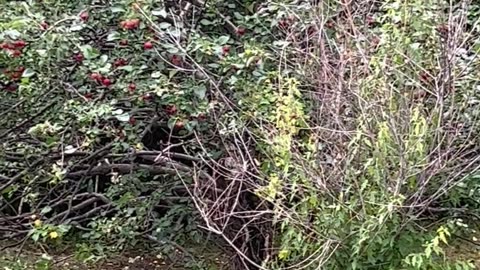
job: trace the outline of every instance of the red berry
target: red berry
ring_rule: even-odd
[[[200,113],[197,117],[198,120],[202,122],[206,120],[206,115],[202,113]]]
[[[49,27],[48,23],[44,21],[40,23],[40,25],[43,30],[47,30]]]
[[[118,59],[114,61],[114,66],[118,67],[122,66],[124,66],[128,63],[127,62],[125,59],[121,58]]]
[[[180,120],[177,120],[175,124],[175,128],[180,129],[182,129],[184,126],[184,122]]]
[[[182,64],[182,60],[180,56],[176,55],[173,55],[171,58],[171,60],[172,64],[176,66],[180,66]]]
[[[127,46],[128,45],[128,41],[129,40],[124,39],[120,40],[119,44],[122,46]]]
[[[138,19],[133,19],[129,20],[126,20],[121,22],[120,25],[123,29],[128,30],[132,30],[138,28],[139,24],[140,24],[140,20]]]
[[[91,93],[87,93],[83,96],[88,100],[92,100],[93,96],[93,94]]]
[[[145,50],[149,50],[153,48],[153,43],[149,41],[148,41],[146,42],[145,42],[143,47],[144,47]]]
[[[23,53],[19,50],[14,50],[11,52],[13,58],[14,57],[20,57],[22,54]]]
[[[136,121],[136,119],[132,116],[131,118],[130,116],[129,122],[131,125],[135,125]]]
[[[428,83],[430,81],[430,77],[426,72],[422,71],[420,74],[420,80],[423,82]]]
[[[16,71],[16,72],[11,73],[10,77],[12,80],[16,80],[20,79],[23,73],[24,72],[20,72]]]
[[[84,11],[82,12],[81,12],[79,16],[81,20],[85,22],[86,21],[89,19],[89,15],[88,12]]]
[[[330,29],[335,27],[335,23],[331,20],[327,21],[326,24],[327,28],[331,28]]]
[[[243,36],[244,35],[246,31],[244,27],[239,27],[236,29],[236,33],[240,36]]]
[[[102,81],[102,84],[107,87],[111,85],[112,83],[112,81],[110,79],[106,78],[105,77]]]
[[[139,24],[140,24],[140,20],[138,19],[132,19],[131,21],[130,19],[130,23],[132,27],[132,29],[137,28],[138,28]]]
[[[366,23],[369,25],[373,25],[375,22],[375,21],[374,17],[370,16],[369,15],[366,19]]]
[[[10,92],[15,92],[17,90],[18,86],[17,84],[13,83],[11,84],[9,84],[6,88],[7,91]]]
[[[91,79],[97,81],[101,81],[103,78],[101,74],[97,73],[92,73],[90,76]]]
[[[13,44],[14,47],[20,49],[24,48],[26,46],[26,42],[22,40],[16,40],[18,41],[14,41]]]
[[[10,47],[11,45],[7,43],[3,42],[5,43],[1,43],[0,46],[0,48],[5,49],[10,49]]]
[[[228,54],[230,51],[230,46],[226,45],[224,47],[223,45],[222,51],[224,56]]]
[[[80,63],[83,62],[84,58],[83,54],[79,53],[77,54],[76,54],[73,56],[74,60]]]
[[[136,85],[134,83],[130,83],[128,86],[128,88],[130,91],[131,92],[135,91],[136,89]]]
[[[165,110],[167,114],[172,115],[176,113],[177,111],[177,109],[175,105],[168,105],[166,109]]]
[[[281,28],[288,28],[289,24],[288,22],[284,20],[280,20],[278,23],[278,26]]]
[[[19,67],[15,70],[18,72],[19,72],[23,73],[25,70],[26,69],[22,66]]]

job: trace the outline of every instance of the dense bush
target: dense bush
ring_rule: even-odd
[[[444,250],[453,239],[471,238],[476,229],[480,156],[480,112],[478,4],[465,2],[454,4],[426,1],[367,1],[360,3],[340,1],[152,1],[65,1],[5,1],[0,16],[1,65],[0,174],[0,228],[5,238],[24,237],[57,245],[60,240],[83,238],[77,252],[86,260],[150,241],[166,255],[185,245],[198,245],[208,242],[220,243],[236,254],[232,267],[249,269],[474,269],[472,263],[447,256]]]

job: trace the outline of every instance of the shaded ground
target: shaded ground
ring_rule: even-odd
[[[445,249],[447,257],[452,258],[463,261],[467,261],[471,262],[475,265],[476,269],[480,269],[480,243],[474,244],[473,239],[471,243],[463,240],[462,241],[454,242],[447,248]]]
[[[167,259],[160,255],[151,252],[145,253],[140,250],[133,250],[114,256],[91,263],[86,263],[76,259],[75,252],[69,251],[59,252],[46,254],[41,247],[29,245],[25,245],[19,254],[20,247],[8,248],[0,252],[0,270],[16,270],[25,269],[48,270],[88,270],[92,269],[113,270],[138,270],[147,269],[170,270],[192,269],[219,270],[224,270],[231,269],[228,265],[228,260],[227,256],[215,252],[210,254],[194,254],[200,259],[190,260],[184,260],[185,254],[178,250],[169,258],[178,258],[177,262]],[[1,242],[0,246],[6,244]]]

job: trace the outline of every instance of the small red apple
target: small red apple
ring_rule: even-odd
[[[153,43],[149,41],[145,42],[143,46],[145,50],[149,50],[153,48]]]
[[[90,73],[90,78],[93,80],[97,81],[101,81],[103,78],[101,74],[97,73],[92,73],[91,75]]]
[[[168,105],[165,110],[167,114],[172,115],[176,113],[177,111],[177,109],[175,105]]]
[[[5,89],[9,92],[15,92],[17,90],[18,86],[16,83],[12,83],[8,85]]]
[[[130,21],[130,22],[133,28],[137,28],[139,26],[140,22],[140,20],[138,19],[133,19],[131,20]]]
[[[130,92],[134,92],[136,89],[136,84],[132,83],[131,82],[128,86],[128,88]]]
[[[206,115],[204,113],[200,113],[197,117],[198,121],[202,122],[206,120]]]
[[[19,80],[22,74],[23,73],[14,72],[10,74],[10,79],[14,81]]]
[[[138,28],[139,24],[140,24],[140,20],[138,19],[129,19],[131,20],[127,20],[120,22],[120,26],[125,30],[132,30]]]
[[[23,71],[14,71],[16,72],[13,72],[10,74],[10,78],[13,80],[19,80],[21,77],[23,73]]]
[[[244,27],[237,27],[236,31],[237,35],[242,36],[244,35],[246,31]]]
[[[171,60],[172,64],[176,66],[180,66],[182,63],[182,59],[181,57],[177,55],[173,55],[171,58]]]
[[[440,31],[440,34],[445,35],[447,35],[449,31],[449,26],[446,24],[440,24],[442,25],[438,25],[436,28],[439,33]]]
[[[222,47],[222,55],[224,56],[228,55],[228,54],[230,51],[230,46],[228,45],[226,45]]]
[[[118,59],[114,61],[114,66],[118,67],[122,66],[124,66],[128,63],[127,62],[125,59],[121,58]]]
[[[136,121],[136,120],[132,115],[129,119],[129,123],[132,125],[135,125]]]
[[[91,93],[86,93],[84,96],[86,99],[90,101],[91,99],[92,101],[93,95],[92,93]]]
[[[22,74],[25,70],[25,67],[21,66],[17,68],[16,71],[17,72],[21,72]]]
[[[111,85],[112,83],[112,81],[108,78],[104,78],[102,81],[102,85],[106,86],[107,87]]]
[[[11,51],[12,58],[13,57],[20,57],[22,54],[23,53],[19,50],[15,50]]]
[[[23,49],[26,45],[26,42],[22,40],[16,40],[18,41],[14,41],[13,44],[14,47],[19,49]]]
[[[367,24],[369,25],[373,25],[375,22],[375,18],[371,16],[367,16],[366,21]]]
[[[430,80],[430,76],[426,73],[428,72],[422,71],[420,74],[420,80],[425,83],[428,83]]]
[[[75,61],[80,63],[84,61],[84,57],[82,53],[78,53],[73,56],[73,57]]]
[[[81,20],[85,22],[88,21],[89,17],[89,13],[86,11],[82,11],[84,12],[81,12],[79,16]]]
[[[182,129],[184,126],[184,122],[181,120],[177,120],[174,126],[176,129]]]

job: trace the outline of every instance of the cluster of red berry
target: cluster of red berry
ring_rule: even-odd
[[[6,69],[3,71],[4,75],[10,79],[11,80],[16,81],[20,80],[25,69],[23,66],[21,66],[12,70]]]
[[[140,24],[140,20],[138,19],[131,19],[129,20],[125,20],[121,22],[120,23],[121,28],[125,30],[133,30],[138,28]]]
[[[5,42],[1,44],[0,43],[0,48],[4,50],[10,55],[13,57],[19,57],[22,55],[22,51],[25,46],[27,45],[25,41],[21,40],[14,40],[16,41],[9,42]]]

